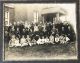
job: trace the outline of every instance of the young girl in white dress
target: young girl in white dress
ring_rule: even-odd
[[[61,44],[65,44],[68,43],[69,39],[70,40],[67,36],[67,35],[62,36],[61,34],[60,38],[60,42]]]
[[[45,41],[46,45],[48,43],[50,43],[48,36],[47,38],[46,36]]]
[[[20,38],[16,37],[15,42],[15,47],[20,46],[22,45],[19,43],[19,39]]]
[[[65,44],[69,42],[70,40],[67,36],[66,34],[65,36],[65,41],[64,42]]]
[[[26,39],[29,46],[32,46],[31,40],[28,34]]]
[[[21,45],[21,47],[28,45],[25,37],[23,36],[25,35],[23,35],[20,41]]]
[[[64,36],[62,34],[59,38],[60,42],[60,44],[63,44],[64,42]]]
[[[55,36],[55,43],[58,44],[59,44],[60,40],[59,42],[59,35],[57,33]]]
[[[33,38],[31,42],[33,44],[31,45],[36,45],[37,43],[38,42],[34,39]]]
[[[40,44],[42,44],[42,41],[40,37],[39,38],[37,41],[38,46]]]
[[[16,38],[15,40],[15,35],[12,35],[12,37],[10,41],[9,42],[9,47],[14,47],[15,46],[15,42]]]
[[[41,44],[44,44],[45,43],[45,39],[43,35],[41,41]]]
[[[49,38],[50,42],[50,43],[54,44],[54,36],[51,34]]]

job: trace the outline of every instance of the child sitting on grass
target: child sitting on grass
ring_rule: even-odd
[[[20,38],[16,37],[15,42],[15,47],[20,46],[22,45],[19,43],[19,39]]]
[[[47,38],[46,36],[45,41],[46,45],[48,43],[50,43],[48,36]]]
[[[45,39],[43,35],[42,37],[41,42],[43,45],[45,43]]]
[[[23,35],[20,41],[21,45],[21,47],[28,45],[26,40],[24,36],[25,35]]]
[[[43,40],[39,37],[39,38],[37,41],[38,46],[39,44],[43,44],[42,41]]]
[[[49,38],[51,44],[54,44],[54,36],[51,34]]]
[[[31,43],[32,45],[36,45],[37,43],[38,42],[34,39],[32,39]]]
[[[65,41],[64,42],[65,44],[69,43],[70,39],[66,36],[68,35],[63,36],[65,37]]]
[[[55,44],[59,44],[60,43],[59,38],[59,34],[56,34],[55,37]]]
[[[60,44],[63,44],[64,42],[64,36],[62,34],[59,38],[60,42]]]
[[[15,42],[16,38],[15,40],[15,35],[12,35],[12,37],[10,41],[9,42],[9,47],[14,47],[15,46]]]
[[[31,40],[28,34],[26,39],[29,46],[32,46]]]
[[[69,42],[70,39],[66,36],[68,35],[61,35],[60,38],[60,42],[61,44],[65,44]]]

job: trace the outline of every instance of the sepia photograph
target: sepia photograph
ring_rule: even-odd
[[[4,34],[3,51],[3,57],[4,61],[25,61],[42,60],[73,60],[77,60],[78,58],[78,48],[77,31],[76,8],[76,3],[4,3],[3,6],[3,24],[4,30],[3,28]]]

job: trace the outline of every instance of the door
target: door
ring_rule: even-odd
[[[53,16],[52,15],[48,15],[45,17],[45,21],[49,22],[53,22]]]

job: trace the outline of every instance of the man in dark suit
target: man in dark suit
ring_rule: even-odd
[[[70,41],[75,41],[76,40],[76,36],[73,28],[72,25],[66,22],[67,23],[63,23],[64,29],[64,34],[66,34],[70,39]]]

